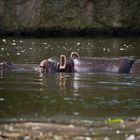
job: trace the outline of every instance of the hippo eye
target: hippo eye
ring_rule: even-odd
[[[47,68],[48,67],[42,66],[39,67],[43,68]]]

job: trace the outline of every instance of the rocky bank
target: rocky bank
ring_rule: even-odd
[[[71,35],[80,34],[80,35],[85,34],[93,35],[100,34],[111,34],[115,35],[120,34],[140,34],[140,0],[131,1],[133,0],[103,0],[105,1],[99,0],[41,0],[0,0],[0,34],[7,34],[24,35],[28,34],[28,35],[32,34],[37,35],[62,35],[73,34]]]

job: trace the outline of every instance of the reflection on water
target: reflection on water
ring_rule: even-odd
[[[39,120],[45,118],[51,117],[57,115],[71,116],[88,117],[94,118],[99,117],[120,116],[124,117],[137,116],[139,115],[140,102],[139,95],[139,90],[140,76],[129,75],[117,74],[82,74],[78,73],[70,74],[61,73],[56,74],[48,75],[41,77],[37,74],[31,73],[11,73],[9,72],[1,77],[0,82],[0,119],[11,118],[35,119]]]
[[[140,87],[140,75],[125,74],[105,73],[60,73],[45,75],[42,76],[37,73],[31,72],[4,72],[0,71],[0,120],[15,119],[38,120],[40,121],[44,120],[48,120],[48,118],[59,118],[70,117],[76,117],[80,118],[85,117],[89,119],[98,118],[118,116],[125,117],[139,116],[140,102]],[[47,57],[53,56],[57,56],[64,52],[68,57],[71,51],[78,51],[81,55],[86,56],[121,56],[123,55],[128,56],[132,55],[139,59],[140,52],[139,48],[140,38],[120,38],[122,39],[109,38],[103,39],[99,38],[89,39],[77,38],[49,39],[1,39],[0,44],[0,60],[6,60],[11,61],[15,63],[39,63],[43,59]]]

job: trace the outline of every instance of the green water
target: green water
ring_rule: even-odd
[[[51,120],[60,121],[69,121],[73,118],[79,119],[83,118],[87,120],[94,119],[102,119],[111,117],[122,118],[138,117],[140,114],[140,75],[107,73],[77,73],[65,74],[67,73],[52,74],[41,77],[38,73],[30,72],[4,72],[0,71],[0,122],[21,120],[46,121]],[[140,58],[140,38],[58,38],[60,39],[54,38],[39,39],[31,38],[0,38],[0,60],[10,61],[14,63],[33,63],[38,64],[42,60],[54,56],[58,56],[61,54],[65,54],[68,58],[72,50],[73,51],[77,51],[81,56],[98,56],[100,57],[105,56],[110,57],[115,56],[133,56],[136,58]]]

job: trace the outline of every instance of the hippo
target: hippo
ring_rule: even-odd
[[[5,62],[1,62],[0,65],[0,71],[12,71],[25,72],[28,71],[26,72],[36,71],[36,68],[39,66],[36,64],[16,64],[9,62],[3,61]]]
[[[0,70],[5,70],[24,71],[36,71],[42,73],[48,73],[65,72],[69,73],[74,72],[107,72],[126,73],[134,73],[137,71],[133,69],[135,68],[131,69],[133,62],[136,70],[136,66],[138,62],[140,61],[134,63],[134,57],[128,57],[110,58],[102,57],[104,58],[96,57],[80,57],[78,53],[76,52],[72,52],[69,58],[67,59],[65,55],[60,55],[60,57],[52,57],[41,61],[39,65],[35,64],[15,64],[7,62],[4,62],[0,63]]]
[[[56,57],[52,57],[41,61],[39,65],[37,64],[15,64],[8,62],[1,62],[0,65],[0,71],[5,71],[9,70],[13,71],[26,72],[30,72],[34,71],[46,74],[47,73],[65,72],[72,72],[73,68],[73,66],[72,62],[68,62],[66,56],[64,55],[60,55],[60,58]]]
[[[55,72],[110,72],[125,73],[129,73],[132,65],[134,62],[134,61],[133,57],[124,57],[114,58],[110,58],[88,57],[80,57],[78,53],[77,52],[73,52],[70,54],[70,58],[67,60],[65,55],[60,55],[60,59],[58,60],[57,58],[57,63],[55,60]],[[49,72],[53,71],[53,70],[49,68],[53,67],[50,65],[49,67],[49,64],[47,69]],[[44,60],[43,60],[40,65],[42,68],[41,64],[43,64],[45,69],[45,65]],[[52,60],[51,59],[51,64],[52,64]],[[48,59],[49,60],[50,62],[50,59]],[[47,60],[46,61],[48,64]],[[54,69],[54,67],[52,68]]]
[[[39,65],[37,64],[15,64],[10,62],[6,62],[6,61],[0,63],[0,71],[9,71],[24,72],[33,72],[48,73],[50,71],[55,72],[53,71],[57,71],[57,68],[55,68],[56,63],[52,61],[52,62],[47,60],[43,60]]]
[[[94,57],[80,57],[78,53],[76,52],[72,52],[70,56],[70,60],[73,61],[73,72],[108,72],[125,73],[129,73],[133,63],[134,63],[134,58],[132,57],[124,57],[114,58],[110,58],[102,57],[104,58]]]
[[[73,61],[67,61],[67,60],[66,56],[62,54],[61,56],[60,54],[60,58],[56,58],[56,57],[51,58],[41,61],[41,63],[39,65],[39,69],[41,73],[47,73],[62,72],[69,72],[67,73],[73,72]]]
[[[68,58],[68,61],[65,55],[60,55],[60,60],[58,64],[58,72],[69,72],[67,73],[73,72],[73,66],[74,68],[73,64],[73,61],[69,60]]]

